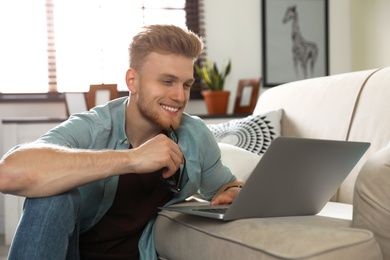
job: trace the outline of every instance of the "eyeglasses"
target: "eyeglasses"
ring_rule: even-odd
[[[177,194],[178,193],[180,192],[181,188],[182,179],[186,165],[186,160],[183,154],[183,167],[178,169],[176,173],[168,178],[162,178],[161,176],[162,181],[166,183],[168,189]],[[171,133],[170,135],[173,141],[178,144],[179,140],[178,136],[172,125],[170,125]],[[177,175],[178,172],[179,174],[178,180],[176,180],[175,175]]]

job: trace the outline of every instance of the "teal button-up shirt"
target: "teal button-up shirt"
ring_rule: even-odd
[[[206,199],[210,200],[219,189],[223,185],[236,179],[232,174],[229,169],[223,166],[220,159],[221,155],[219,148],[212,134],[202,120],[197,117],[192,117],[187,114],[183,114],[182,120],[177,132],[179,139],[179,146],[186,159],[186,167],[183,177],[181,192],[172,199],[167,205],[177,203],[198,192]],[[99,106],[87,112],[73,115],[66,121],[51,130],[36,141],[43,142],[74,148],[98,150],[107,149],[121,150],[130,148],[130,144],[125,131],[125,113],[128,97],[114,100],[103,106]],[[81,232],[85,232],[98,222],[111,206],[114,200],[118,183],[119,177],[115,176],[79,187],[82,199],[81,220]],[[142,259],[157,259],[154,247],[153,233],[154,219],[152,219],[144,231],[139,243],[139,248]]]

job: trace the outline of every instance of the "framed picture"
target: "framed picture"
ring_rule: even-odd
[[[242,79],[237,83],[239,83],[238,88],[236,93],[235,106],[234,104],[233,114],[252,114],[252,111],[253,112],[257,102],[260,85],[261,78],[252,78],[250,79]]]
[[[262,0],[262,44],[263,49],[262,53],[263,85],[266,87],[271,87],[285,83],[310,78],[324,76],[328,75],[328,0]]]

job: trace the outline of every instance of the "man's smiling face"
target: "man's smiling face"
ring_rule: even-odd
[[[191,87],[194,81],[193,74],[193,64],[192,59],[182,56],[174,54],[161,54],[153,52],[147,58],[138,75],[139,76],[137,92],[137,106],[143,118],[152,122],[163,128],[168,130],[171,124],[175,129],[179,126],[183,112],[189,100]]]

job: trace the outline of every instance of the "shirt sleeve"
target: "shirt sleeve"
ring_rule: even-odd
[[[107,140],[106,136],[110,130],[103,123],[94,111],[90,111],[83,113],[73,115],[66,121],[57,126],[49,131],[38,139],[38,142],[42,142],[60,145],[65,146],[70,148],[87,149],[103,149],[107,148]],[[101,138],[96,138],[99,136]]]
[[[98,106],[88,111],[81,113],[72,115],[69,119],[51,130],[40,138],[39,141],[65,146],[73,148],[97,150],[110,149],[128,149],[129,147],[125,130],[125,113],[128,97],[122,97],[109,102],[103,106]]]
[[[184,127],[179,130],[180,140],[185,139],[180,144],[182,150],[186,158],[187,164],[187,174],[190,180],[190,183],[197,186],[196,189],[205,199],[210,200],[224,184],[236,180],[236,178],[227,167],[222,164],[221,157],[221,153],[218,145],[212,133],[201,119],[193,119],[191,120],[184,118],[182,122]]]
[[[229,182],[236,180],[236,177],[231,173],[230,169],[223,165],[221,159],[221,152],[218,145],[213,136],[207,135],[209,142],[205,151],[203,151],[205,155],[204,158],[203,164],[199,191],[202,196],[207,200],[211,200],[213,196],[217,193],[222,186]]]

